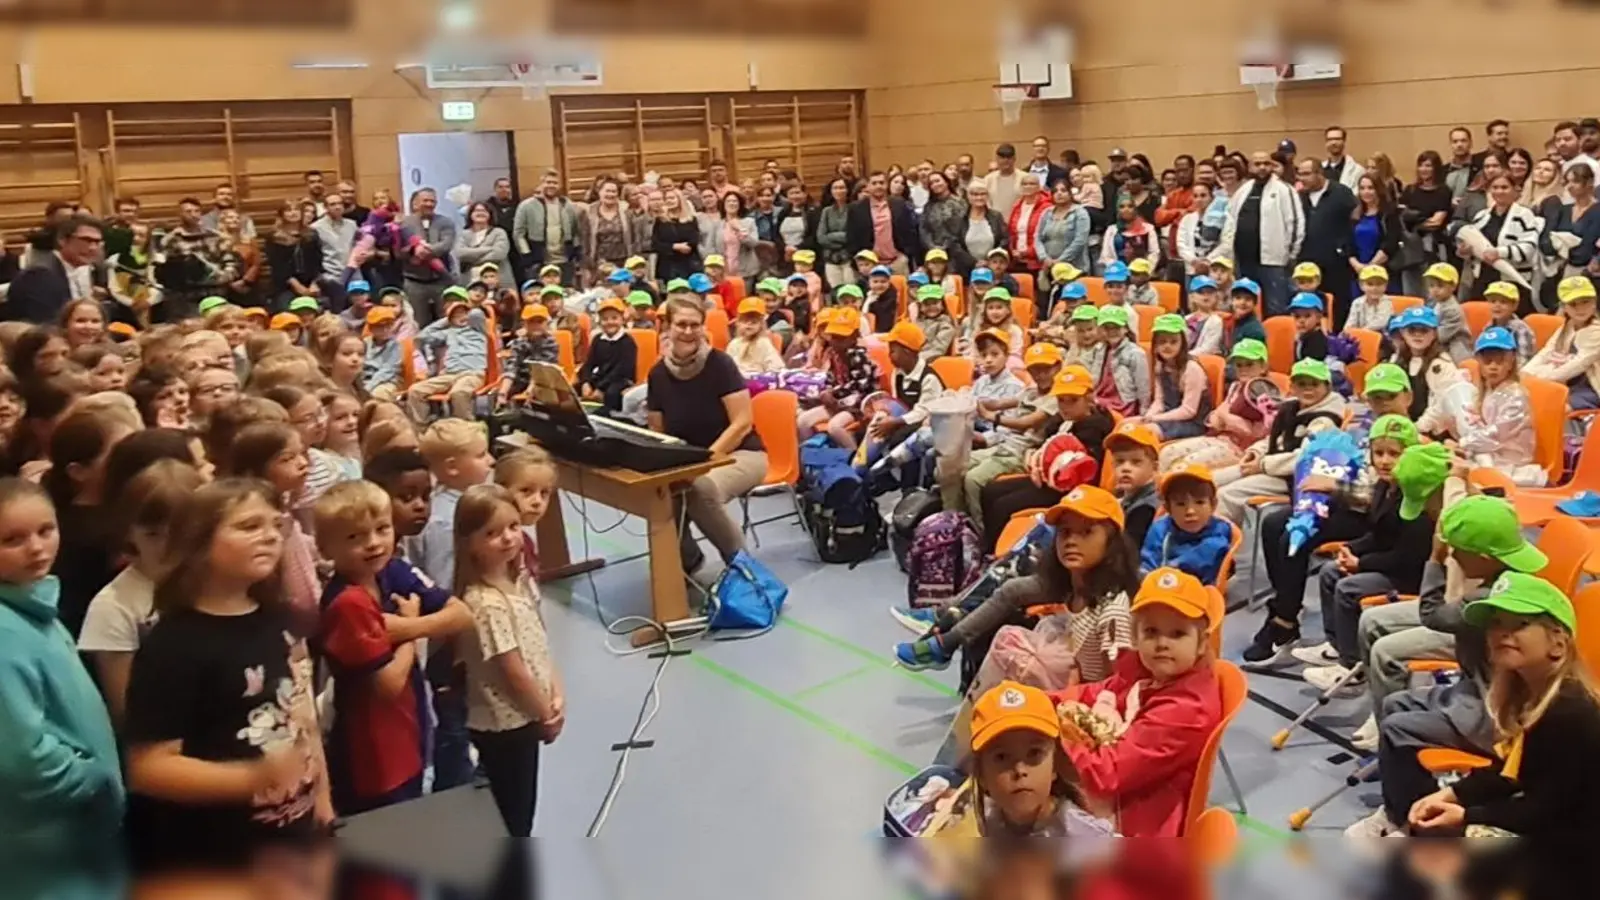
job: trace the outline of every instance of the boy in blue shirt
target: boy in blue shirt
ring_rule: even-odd
[[[1152,523],[1144,538],[1140,558],[1141,578],[1158,568],[1173,567],[1194,576],[1204,584],[1215,584],[1222,573],[1222,567],[1233,542],[1233,525],[1216,515],[1217,488],[1211,471],[1202,464],[1179,463],[1159,480],[1159,494],[1167,514]]]
[[[439,373],[410,386],[405,397],[414,422],[426,422],[429,414],[429,398],[436,394],[446,393],[451,414],[457,418],[472,419],[476,393],[483,385],[487,374],[490,339],[485,312],[468,304],[469,296],[463,288],[453,286],[444,290],[445,317],[430,324],[418,333],[415,340],[418,347],[436,358],[442,352],[444,359]]]
[[[370,334],[366,341],[361,379],[363,387],[373,399],[392,402],[397,401],[403,380],[401,342],[393,337],[397,313],[392,307],[378,306],[368,310],[364,319]]]

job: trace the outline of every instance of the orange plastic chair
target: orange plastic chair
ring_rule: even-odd
[[[946,308],[953,320],[960,323],[964,314],[964,290],[959,289],[954,293],[947,293],[945,297],[945,302]]]
[[[906,277],[896,274],[891,276],[891,285],[896,292],[897,298],[897,321],[905,319],[907,315],[909,288]]]
[[[1463,302],[1461,305],[1467,325],[1472,336],[1476,338],[1491,321],[1492,315],[1487,302],[1482,300]]]
[[[1531,314],[1522,319],[1532,331],[1535,338],[1536,346],[1541,349],[1559,332],[1564,320],[1562,316],[1547,314]]]
[[[553,329],[553,334],[556,340],[558,348],[558,364],[569,382],[575,382],[577,376],[572,334],[564,329]]]
[[[1024,330],[1034,327],[1036,316],[1036,309],[1034,301],[1031,297],[1015,297],[1011,302],[1013,317]]]
[[[1540,524],[1563,515],[1555,509],[1556,503],[1569,498],[1581,491],[1591,490],[1600,491],[1600,428],[1591,428],[1586,436],[1572,479],[1565,485],[1557,487],[1533,488],[1521,488],[1507,494],[1517,509],[1520,521],[1525,525]]]
[[[1378,363],[1382,335],[1378,331],[1360,328],[1347,329],[1346,333],[1356,340],[1359,348],[1360,359],[1370,365]]]
[[[867,347],[868,353],[879,369],[880,377],[880,389],[886,392],[892,391],[892,374],[894,370],[889,357],[887,346],[880,342],[875,342]]]
[[[659,352],[659,335],[655,330],[647,329],[629,329],[629,333],[632,337],[636,346],[636,367],[635,384],[642,384],[647,382],[648,374],[657,361]]]
[[[1293,365],[1294,359],[1295,328],[1293,319],[1288,316],[1272,316],[1263,320],[1268,354],[1269,370],[1276,372],[1288,373]]]
[[[1537,378],[1524,376],[1522,382],[1528,393],[1535,429],[1535,462],[1546,469],[1548,485],[1558,483],[1564,471],[1564,437],[1568,388],[1564,385]]]
[[[1248,685],[1244,674],[1234,663],[1217,658],[1212,665],[1221,687],[1222,703],[1222,717],[1203,747],[1187,803],[1184,836],[1189,835],[1207,809],[1215,767],[1219,760],[1223,735],[1239,712],[1248,696]],[[1242,804],[1242,797],[1226,761],[1222,759],[1221,764],[1237,800]]]
[[[1398,316],[1406,310],[1415,307],[1423,305],[1423,298],[1407,296],[1397,296],[1391,295],[1390,299],[1394,316]]]
[[[1103,277],[1085,276],[1078,279],[1078,283],[1084,284],[1087,294],[1087,301],[1098,307],[1105,305],[1108,299],[1105,290]]]
[[[1231,577],[1237,552],[1243,542],[1243,531],[1238,525],[1229,522],[1232,536],[1229,548],[1222,561],[1215,588],[1225,596]]]
[[[1238,844],[1238,826],[1233,813],[1219,806],[1206,809],[1191,821],[1185,830],[1184,837],[1190,852],[1201,866],[1208,868],[1224,865],[1233,859]]]
[[[970,387],[974,380],[974,366],[971,360],[965,357],[942,356],[933,360],[930,365],[948,390],[958,390],[964,387]]]
[[[1536,574],[1570,596],[1577,587],[1584,565],[1592,550],[1593,543],[1588,527],[1578,519],[1562,516],[1547,523],[1536,542],[1538,547],[1547,556],[1547,565]]]
[[[409,389],[418,379],[415,364],[415,345],[414,338],[402,338],[400,347],[401,359],[401,374],[403,387]]]
[[[1018,284],[1020,296],[1029,300],[1030,302],[1035,300],[1036,290],[1035,280],[1033,275],[1025,272],[1011,272],[1011,274]]]
[[[1289,376],[1285,372],[1269,371],[1266,377],[1279,389],[1280,393],[1286,396],[1291,388],[1291,384]]]
[[[1213,406],[1221,403],[1225,394],[1225,376],[1226,362],[1221,356],[1212,354],[1199,354],[1193,357],[1202,367],[1206,372],[1211,391]]]
[[[1138,305],[1134,307],[1137,318],[1138,340],[1142,343],[1150,343],[1153,339],[1153,326],[1155,319],[1166,312],[1160,306],[1144,305]]]
[[[798,437],[794,424],[798,417],[798,400],[793,392],[781,390],[766,390],[751,398],[754,430],[763,444],[768,460],[767,471],[760,485],[749,494],[739,496],[742,513],[742,531],[751,535],[759,547],[759,537],[749,515],[749,497],[753,495],[782,491],[788,492],[798,508],[798,498],[794,490],[801,473]]]
[[[738,302],[742,301],[746,297],[747,293],[746,285],[743,278],[726,278],[725,283],[729,284],[734,297],[732,303],[736,307]]]
[[[1157,292],[1158,298],[1158,305],[1163,313],[1177,313],[1180,305],[1180,289],[1177,283],[1161,281],[1163,282],[1152,282]]]
[[[782,343],[782,339],[780,335],[774,332],[768,331],[768,337],[774,348],[781,355],[783,350]]]
[[[730,322],[726,311],[719,307],[706,309],[705,328],[711,346],[716,349],[725,351],[731,338]]]
[[[1034,526],[1037,517],[1048,510],[1044,507],[1021,510],[1013,514],[998,537],[996,545],[996,555],[1003,556],[1011,551]]]

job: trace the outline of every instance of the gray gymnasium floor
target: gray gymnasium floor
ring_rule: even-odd
[[[791,586],[782,624],[766,636],[743,642],[694,641],[691,654],[671,661],[660,683],[660,711],[643,736],[655,745],[633,753],[599,843],[540,842],[540,879],[562,897],[625,897],[653,889],[665,878],[689,884],[713,860],[719,883],[768,885],[767,897],[882,896],[877,834],[883,800],[894,787],[931,760],[942,743],[956,702],[954,672],[919,674],[892,667],[888,650],[908,635],[885,612],[903,597],[905,579],[887,552],[854,570],[818,563],[785,498],[769,497],[752,502],[762,545],[753,552]],[[598,594],[607,618],[649,612],[641,522],[592,504],[584,515],[568,505],[571,548],[614,561],[591,576],[545,586],[545,621],[568,691],[568,725],[560,740],[544,752],[536,836],[579,839],[586,833],[612,779],[616,758],[610,746],[627,739],[658,663],[641,655],[618,657],[607,651],[593,599]],[[1252,699],[1225,738],[1224,749],[1240,782],[1248,814],[1240,817],[1241,852],[1250,884],[1282,887],[1285,875],[1307,886],[1332,886],[1322,876],[1310,877],[1286,856],[1289,814],[1339,785],[1353,766],[1347,750],[1308,730],[1299,731],[1282,752],[1271,752],[1268,739],[1286,723],[1281,708],[1302,709],[1314,695],[1303,682],[1251,675]],[[467,788],[361,818],[345,829],[346,843],[354,853],[470,879],[488,868],[500,828],[487,792]],[[1306,834],[1327,836],[1369,812],[1376,786],[1350,790],[1316,816]],[[1235,660],[1262,616],[1242,609],[1227,618],[1225,654]],[[1318,719],[1346,737],[1365,713],[1360,700],[1336,701]],[[816,852],[776,853],[774,845],[828,847],[821,866]],[[1220,771],[1214,783],[1213,803],[1234,806]],[[1313,601],[1304,632],[1321,635]],[[607,859],[607,848],[627,848],[621,859]]]

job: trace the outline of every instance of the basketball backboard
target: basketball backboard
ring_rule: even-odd
[[[997,85],[1037,85],[1037,100],[1056,100],[1071,99],[1073,95],[1071,65],[1073,42],[1071,31],[1064,27],[1046,28],[1024,33],[1019,29],[1002,27],[1000,36]]]

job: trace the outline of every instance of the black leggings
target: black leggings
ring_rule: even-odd
[[[530,837],[536,808],[540,749],[542,742],[537,724],[531,723],[520,728],[507,731],[471,731],[471,740],[478,750],[480,763],[489,782],[489,788],[510,837]]]
[[[1054,506],[1062,497],[1064,492],[1034,485],[1030,478],[1020,477],[993,481],[981,488],[980,501],[984,519],[983,548],[986,553],[992,555],[997,554],[996,546],[1000,535],[1014,514],[1025,509]]]
[[[1341,505],[1335,505],[1314,537],[1292,557],[1288,552],[1289,535],[1286,528],[1291,512],[1291,506],[1281,504],[1263,515],[1260,524],[1260,551],[1274,594],[1268,602],[1269,614],[1287,623],[1298,623],[1303,605],[1309,569],[1313,551],[1322,544],[1335,541],[1348,541],[1368,532],[1370,527],[1365,515],[1356,513]],[[1324,623],[1325,628],[1331,627],[1331,623]]]

